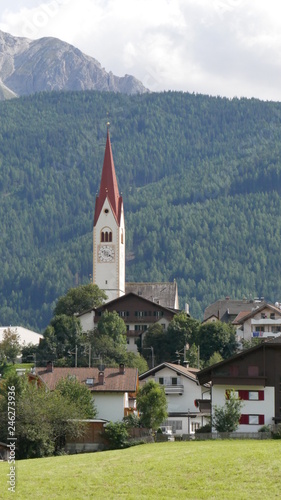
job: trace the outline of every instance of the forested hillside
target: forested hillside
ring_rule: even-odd
[[[177,279],[181,303],[189,302],[192,316],[200,318],[205,307],[214,300],[229,295],[233,298],[260,296],[272,301],[281,299],[280,265],[281,199],[281,104],[243,99],[227,99],[175,92],[134,96],[94,92],[60,93],[41,94],[0,103],[0,323],[5,326],[19,324],[42,330],[50,319],[55,300],[71,286],[89,281],[92,270],[92,226],[95,197],[100,181],[106,136],[106,121],[111,121],[111,140],[119,187],[124,199],[128,259],[126,270],[126,281],[163,281]]]

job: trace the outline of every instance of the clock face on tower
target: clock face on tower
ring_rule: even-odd
[[[110,262],[114,262],[115,255],[114,246],[106,245],[100,245],[98,251],[98,260],[101,262],[107,263]]]

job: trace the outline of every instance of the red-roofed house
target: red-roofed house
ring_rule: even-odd
[[[53,367],[51,362],[46,368],[38,367],[35,370],[35,376],[51,390],[54,390],[59,380],[69,377],[74,377],[83,384],[87,386],[92,393],[95,406],[97,409],[97,418],[114,422],[120,421],[129,414],[136,412],[136,394],[139,382],[138,371],[136,368],[126,368],[122,364],[117,368],[106,368],[102,371],[97,368],[87,368]]]

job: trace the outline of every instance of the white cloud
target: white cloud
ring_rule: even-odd
[[[73,44],[89,55],[96,58],[105,68],[120,76],[129,73],[142,80],[145,85],[156,91],[171,89],[212,94],[216,95],[258,97],[264,99],[281,100],[281,4],[276,0],[263,1],[259,0],[79,0],[51,0],[47,1],[27,0],[15,0],[12,7],[0,8],[0,29],[15,35],[36,38],[44,36],[54,36]]]

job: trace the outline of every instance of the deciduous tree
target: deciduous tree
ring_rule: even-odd
[[[97,285],[91,284],[81,285],[75,288],[69,289],[67,293],[63,296],[59,298],[55,307],[54,312],[54,316],[65,315],[72,316],[72,315],[81,313],[92,308],[100,306],[104,301],[107,297],[104,291],[101,290]]]
[[[227,391],[227,396],[224,407],[218,406],[214,406],[214,410],[212,418],[212,425],[217,432],[233,432],[237,429],[239,425],[239,421],[241,414],[241,410],[243,403],[239,398],[234,390]]]
[[[140,413],[140,420],[143,426],[154,430],[158,428],[161,423],[166,419],[167,415],[167,401],[165,393],[164,388],[157,383],[153,380],[148,380],[139,390],[137,394],[137,408]]]

